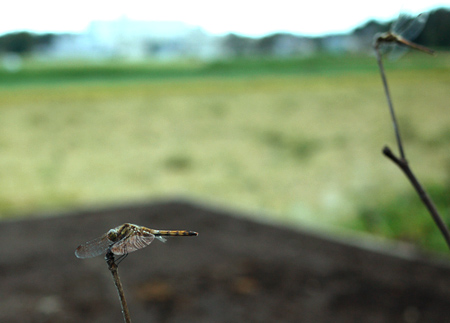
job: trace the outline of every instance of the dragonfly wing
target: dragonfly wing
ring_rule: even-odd
[[[402,13],[399,17],[397,21],[392,25],[392,32],[403,37],[408,40],[414,40],[422,31],[428,19],[429,13],[425,13],[419,14],[416,18],[408,14]]]
[[[111,248],[112,253],[116,255],[124,255],[129,253],[143,248],[147,246],[154,240],[155,236],[149,233],[147,234],[133,234],[128,236],[114,244]]]
[[[379,49],[382,54],[386,54],[391,53],[396,47],[400,47],[399,46],[391,42],[381,42],[379,45]]]
[[[392,44],[391,44],[392,46],[388,54],[388,56],[389,60],[394,61],[400,58],[401,57],[409,50],[408,47],[402,45]]]
[[[400,34],[403,38],[404,38],[408,40],[413,40],[421,33],[425,26],[428,19],[429,14],[427,13],[422,13],[410,22],[407,29],[402,32],[404,33]]]
[[[409,13],[401,12],[398,17],[392,24],[390,30],[393,33],[398,35],[402,35],[408,28],[413,18],[412,15],[408,14]]]
[[[98,256],[106,253],[106,251],[110,246],[113,242],[108,239],[107,235],[103,235],[103,236],[93,240],[87,242],[77,247],[76,251],[75,252],[76,257],[81,258],[89,258]]]
[[[392,42],[383,42],[379,44],[379,49],[382,54],[387,56],[389,60],[394,61],[400,58],[404,54],[408,51],[408,47]]]
[[[155,238],[164,243],[168,240],[164,237],[162,236],[161,236],[155,236]]]

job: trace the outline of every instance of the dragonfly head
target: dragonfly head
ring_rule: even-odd
[[[383,39],[386,33],[383,33],[379,32],[374,35],[373,42],[373,46],[374,48],[378,48],[380,44],[381,40],[382,39]]]
[[[115,229],[110,229],[107,234],[107,236],[109,240],[115,242],[113,241],[117,241],[118,237],[118,231]]]

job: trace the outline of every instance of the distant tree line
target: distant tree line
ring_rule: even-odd
[[[327,50],[327,42],[330,38],[337,37],[344,37],[348,35],[332,35],[314,38],[308,38],[282,33],[270,35],[257,39],[231,34],[226,36],[224,46],[233,56],[264,55],[270,55],[277,54],[276,50],[281,42],[288,40],[292,43],[298,42],[300,51],[300,47],[305,44],[305,40],[308,40],[310,45],[314,47],[318,50]],[[439,9],[431,12],[424,29],[418,37],[414,41],[429,47],[441,49],[450,48],[450,10],[446,9]],[[359,41],[359,51],[363,48],[369,51],[375,34],[388,31],[391,25],[395,21],[383,23],[373,20],[357,28],[348,36],[352,36]]]
[[[242,56],[265,55],[294,55],[301,52],[304,52],[306,47],[314,48],[314,50],[327,50],[325,43],[333,37],[345,37],[348,35],[335,35],[313,38],[303,37],[285,33],[279,33],[260,38],[255,38],[245,37],[234,34],[230,34],[225,37],[222,44],[224,50],[231,56],[239,57]],[[450,10],[446,9],[439,9],[431,12],[424,30],[415,41],[428,47],[439,48],[450,48]],[[0,36],[0,53],[13,53],[22,55],[42,49],[51,45],[57,34],[37,34],[26,32],[16,32],[7,34]],[[350,35],[359,41],[360,46],[370,50],[370,46],[373,36],[378,32],[383,32],[389,29],[390,23],[383,24],[376,21],[369,21],[369,22],[353,31]]]
[[[440,9],[431,13],[429,17],[426,25],[424,29],[421,34],[417,37],[415,41],[429,47],[444,48],[450,48],[450,10],[444,9]]]
[[[428,47],[441,48],[450,48],[450,10],[441,8],[431,12],[429,16],[424,29],[414,41],[415,42],[422,44]],[[378,32],[383,32],[388,30],[391,24],[395,22],[395,21],[384,24],[382,24],[376,21],[370,21],[363,26],[356,29],[353,33],[358,36],[366,36],[373,35]]]
[[[11,33],[0,36],[0,52],[9,53],[21,54],[26,54],[35,51],[39,49],[50,45],[53,39],[57,35],[53,34],[46,34],[40,35],[27,32],[18,32],[14,33]]]

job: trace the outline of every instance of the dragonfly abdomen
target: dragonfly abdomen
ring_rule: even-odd
[[[198,233],[193,231],[179,230],[155,230],[155,232],[153,234],[156,236],[197,236],[198,234]]]

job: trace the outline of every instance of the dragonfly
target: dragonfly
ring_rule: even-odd
[[[375,36],[374,46],[377,51],[381,47],[386,47],[383,45],[399,45],[404,48],[407,47],[424,52],[428,54],[433,54],[434,51],[424,46],[412,42],[411,40],[417,37],[423,29],[428,18],[429,13],[423,13],[412,19],[408,14],[401,14],[397,20],[392,25],[390,31],[384,33],[380,33]]]
[[[156,238],[162,242],[166,241],[165,236],[196,236],[199,234],[193,231],[179,230],[157,230],[129,223],[125,223],[109,231],[100,237],[82,244],[78,246],[75,252],[76,257],[81,258],[90,258],[105,254],[110,251],[117,256],[125,256],[129,253],[146,247]]]

